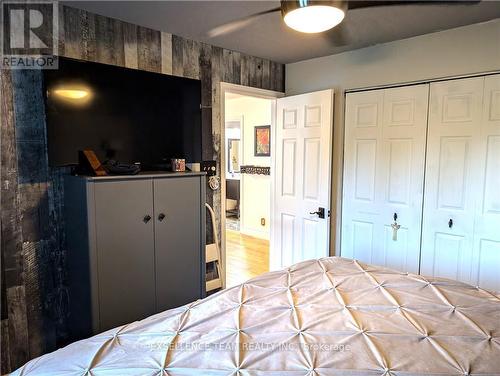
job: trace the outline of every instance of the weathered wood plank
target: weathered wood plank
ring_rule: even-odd
[[[64,56],[79,59],[83,59],[92,61],[96,61],[96,45],[95,22],[95,15],[91,13],[81,10],[64,6],[63,11],[64,19],[62,23],[64,35]]]
[[[45,136],[45,119],[42,76],[40,71],[36,70],[15,70],[12,75],[15,120],[16,136],[16,147],[18,163],[18,174],[19,184],[30,183],[45,182],[48,174],[48,163],[46,155]]]
[[[212,107],[204,107],[201,114],[202,118],[202,156],[203,160],[213,160],[212,137]],[[207,227],[206,234],[206,238],[207,244],[214,243],[211,221],[207,214],[206,223]],[[206,202],[213,207],[213,191],[209,189],[206,189]]]
[[[80,28],[81,32],[80,43],[81,58],[85,60],[93,61],[97,61],[96,50],[97,50],[96,31],[96,15],[82,10],[80,12]]]
[[[2,323],[8,319],[7,303],[6,294],[6,283],[5,274],[2,272],[0,276],[0,316]],[[0,262],[2,266],[4,263],[3,257],[3,253],[0,253]],[[5,373],[1,371],[1,365],[0,367],[0,374],[1,374]],[[1,357],[1,353],[0,356],[0,362],[2,361]],[[0,345],[0,351],[2,346]],[[1,334],[6,334],[4,333],[0,333]],[[1,345],[2,342],[0,342]]]
[[[277,84],[275,89],[276,91],[285,92],[285,66],[282,64],[275,63],[277,64],[278,79]]]
[[[6,319],[1,320],[0,334],[1,338],[0,355],[0,372],[2,375],[7,373],[11,371],[10,358],[9,340],[8,329],[8,320]],[[6,291],[2,291],[2,294],[6,294]],[[6,302],[6,295],[5,300]]]
[[[227,49],[223,49],[222,60],[222,68],[221,66],[222,71],[221,80],[225,82],[232,83],[234,74],[233,57],[233,51]]]
[[[62,29],[60,29],[60,33],[64,34],[64,49],[61,49],[60,52],[64,56],[75,58],[82,58],[82,53],[80,50],[80,41],[81,37],[80,28],[80,13],[77,9],[64,6],[61,6],[62,10],[63,20],[59,22],[60,28],[62,25]]]
[[[137,33],[137,26],[129,23],[123,23],[122,30],[123,30],[124,56],[124,63],[125,67],[130,68],[138,69],[138,56]]]
[[[199,62],[200,47],[200,43],[188,39],[184,39],[182,44],[183,52],[183,76],[187,78],[199,79],[200,75]]]
[[[272,90],[276,90],[276,89],[279,85],[278,78],[279,80],[279,78],[277,74],[277,64],[273,62],[271,62],[270,65],[270,86]]]
[[[241,62],[240,75],[240,79],[241,85],[246,86],[250,86],[249,75],[249,68],[250,70],[249,63],[249,59],[248,55],[244,54],[241,54]]]
[[[269,90],[271,89],[270,78],[270,73],[271,65],[269,60],[265,59],[263,59],[262,64],[262,81],[261,86],[263,89],[267,89]]]
[[[122,22],[104,16],[96,15],[95,17],[96,49],[96,61],[102,63],[123,66],[125,65],[124,40],[124,37],[122,29]]]
[[[27,308],[25,298],[25,293],[24,286],[7,287],[8,321],[9,326],[8,330],[9,334],[9,353],[10,363],[12,367],[17,367],[26,362],[29,358],[29,351],[28,328],[27,317],[26,312]]]
[[[15,115],[16,143],[18,163],[18,195],[22,234],[23,285],[24,289],[27,321],[28,325],[29,357],[37,357],[55,346],[54,333],[54,328],[48,316],[43,303],[51,292],[53,288],[50,276],[51,259],[49,253],[42,251],[48,248],[43,246],[47,239],[52,238],[47,189],[49,179],[45,119],[45,111],[43,93],[42,72],[35,70],[27,70],[13,72],[14,111]]]
[[[224,67],[223,62],[223,49],[218,47],[212,47],[212,57],[211,61],[212,67],[212,155],[212,159],[216,161],[217,165],[217,171],[221,171],[220,159],[221,129],[220,83],[222,79]],[[219,236],[221,240],[220,234],[221,230],[220,221],[220,213],[221,201],[220,190],[212,191],[212,206],[216,215],[216,232]]]
[[[275,62],[271,62],[271,88],[272,90],[284,92],[284,66],[281,64]]]
[[[50,235],[49,231],[50,227],[48,220],[49,216],[49,212],[47,194],[47,183],[32,183],[28,184],[19,184],[19,196],[22,232],[23,243],[41,241],[39,240],[47,239]]]
[[[183,49],[184,38],[172,34],[172,74],[178,76],[183,76],[184,72],[184,68],[183,57],[184,56]]]
[[[36,357],[42,355],[49,349],[53,348],[55,344],[53,327],[48,328],[49,321],[44,319],[46,316],[44,306],[46,299],[47,291],[52,291],[52,286],[48,286],[47,279],[48,270],[50,266],[50,257],[43,251],[48,247],[44,246],[45,241],[35,242],[25,242],[23,244],[23,259],[25,278],[25,296],[27,311],[26,313],[29,337],[29,354],[30,358]]]
[[[213,144],[212,142],[213,150],[212,155],[214,160],[217,160],[217,157],[220,150],[220,139],[217,138],[220,136],[220,83],[223,77],[223,49],[218,47],[212,47],[211,65],[212,79],[212,126]]]
[[[202,156],[203,160],[209,160],[213,158],[212,149],[213,142],[212,139],[212,46],[205,44],[200,44],[199,63],[201,86],[202,123]],[[211,201],[211,193],[207,191],[207,195],[210,195],[210,203]]]
[[[230,82],[234,84],[240,84],[241,82],[241,53],[239,52],[233,51],[232,56],[232,60],[233,66],[232,68],[233,76]]]
[[[161,72],[161,32],[139,26],[138,27],[137,41],[138,45],[138,67],[143,70],[157,72]]]
[[[61,56],[65,56],[65,18],[64,7],[63,5],[59,3],[58,6],[58,55]]]
[[[14,104],[13,99],[12,72],[7,70],[0,70],[1,93],[1,120],[2,128],[0,134],[0,168],[1,188],[0,200],[1,206],[0,219],[1,231],[2,273],[5,280],[6,287],[22,285],[23,281],[22,276],[22,261],[20,256],[22,239],[21,238],[21,229],[19,211],[17,172],[17,157],[15,128]]]
[[[263,59],[254,57],[253,59],[255,64],[254,71],[254,87],[262,88],[263,87],[262,83],[263,75]]]
[[[162,67],[161,72],[165,74],[172,74],[172,35],[165,32],[161,32],[161,59]]]
[[[212,103],[212,67],[211,63],[212,53],[212,46],[202,43],[200,47],[199,62],[200,71],[201,89],[201,102],[203,108],[210,107],[211,109]],[[210,135],[211,133],[211,119],[210,121]]]

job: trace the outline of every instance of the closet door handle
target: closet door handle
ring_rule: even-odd
[[[449,219],[448,223],[448,227],[451,229],[453,227],[453,223],[454,224],[452,219]]]
[[[148,223],[151,219],[152,217],[149,215],[145,215],[143,218],[143,222],[146,223]]]
[[[166,217],[164,213],[160,213],[158,216],[158,219],[161,223],[165,218]]]

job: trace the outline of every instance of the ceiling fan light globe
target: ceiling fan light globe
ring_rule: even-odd
[[[309,5],[311,6],[302,7],[292,10],[286,13],[283,18],[285,23],[291,28],[300,32],[307,33],[319,33],[330,29],[341,23],[345,16],[345,12],[343,10],[333,6],[321,5]]]

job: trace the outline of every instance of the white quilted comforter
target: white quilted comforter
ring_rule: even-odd
[[[285,270],[266,274],[202,300],[97,335],[31,361],[13,374],[18,375],[403,375],[500,375],[500,297],[478,288],[449,280],[429,279],[416,275],[404,273],[334,257],[299,263]]]

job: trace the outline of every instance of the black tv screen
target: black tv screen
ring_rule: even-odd
[[[199,162],[201,158],[201,85],[200,81],[102,64],[59,58],[59,70],[44,70],[44,83],[46,95],[46,111],[49,165],[56,166],[78,164],[78,150],[93,150],[101,162],[112,159],[122,163],[141,163],[143,169],[168,163],[171,158],[185,158],[187,162]]]

